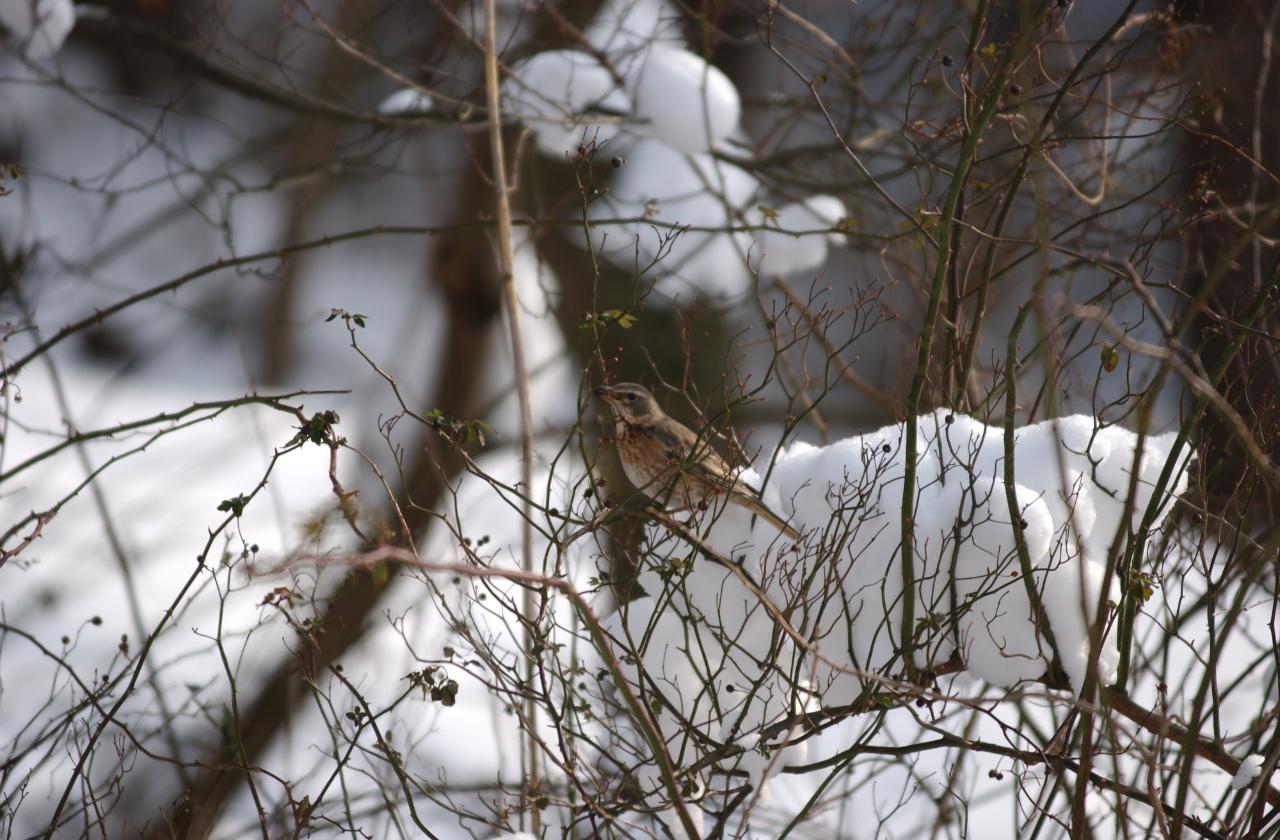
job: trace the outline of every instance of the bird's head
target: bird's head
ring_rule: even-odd
[[[612,386],[599,386],[594,391],[595,395],[605,400],[608,404],[615,418],[633,426],[650,426],[660,421],[664,415],[656,400],[650,392],[642,386],[632,383],[622,383]]]

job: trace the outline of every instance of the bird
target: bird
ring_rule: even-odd
[[[594,388],[594,394],[607,402],[615,422],[616,444],[623,470],[630,482],[655,501],[672,501],[681,509],[704,510],[715,500],[722,497],[759,515],[792,540],[800,541],[800,533],[768,507],[750,487],[736,478],[733,470],[705,439],[665,413],[652,393],[634,382]]]

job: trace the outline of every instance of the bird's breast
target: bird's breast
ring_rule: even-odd
[[[670,465],[669,461],[660,450],[660,445],[650,429],[621,423],[618,438],[618,445],[624,472],[633,485],[639,488],[644,488],[651,494],[657,489],[650,486]]]
[[[651,498],[681,507],[697,507],[708,497],[715,495],[715,490],[700,479],[687,473],[680,451],[673,451],[669,443],[651,427],[628,426],[619,433],[618,447],[623,469],[629,481]]]

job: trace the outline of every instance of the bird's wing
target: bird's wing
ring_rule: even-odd
[[[768,521],[781,532],[791,539],[798,541],[803,537],[799,531],[768,508],[760,498],[756,490],[742,481],[738,481],[733,470],[710,445],[706,439],[699,437],[686,427],[671,424],[653,428],[654,440],[662,447],[668,458],[684,472],[718,487],[731,499],[743,504]]]
[[[699,437],[686,427],[669,425],[654,428],[654,436],[671,461],[679,465],[682,471],[720,487],[725,491],[746,489],[746,485],[736,481],[732,470],[705,437]]]

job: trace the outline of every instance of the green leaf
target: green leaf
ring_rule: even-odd
[[[494,434],[495,430],[492,426],[481,420],[477,419],[465,422],[466,436],[465,442],[469,443],[475,441],[482,447],[488,444],[484,433]]]
[[[431,689],[431,699],[438,702],[447,707],[455,706],[459,686],[456,680],[449,679],[440,685],[436,686]]]
[[[624,329],[630,329],[638,320],[637,316],[620,309],[612,309],[599,313],[586,313],[579,320],[578,325],[580,329],[602,328],[615,324]]]
[[[299,427],[299,431],[290,442],[290,445],[306,441],[319,445],[323,445],[333,438],[332,427],[340,421],[339,415],[335,411],[327,410],[316,413]]]
[[[1148,572],[1141,572],[1135,569],[1131,569],[1128,574],[1127,586],[1128,592],[1139,604],[1145,604],[1153,595],[1157,582],[1155,576]]]
[[[239,495],[223,500],[217,507],[218,512],[228,512],[237,518],[241,517],[249,499],[243,495]]]
[[[342,318],[349,328],[353,323],[358,327],[362,328],[366,327],[366,320],[367,316],[359,313],[352,313],[340,308],[332,308],[329,315],[325,320],[326,323],[334,320],[337,318]]]
[[[771,223],[778,224],[778,214],[776,210],[765,205],[758,205],[757,209]]]
[[[481,420],[463,420],[446,415],[438,409],[432,409],[423,416],[433,430],[437,431],[449,438],[456,444],[465,444],[477,442],[482,446],[488,445],[486,435],[497,434],[492,426]]]
[[[1101,349],[1101,362],[1104,370],[1108,372],[1114,371],[1117,367],[1120,360],[1119,355],[1114,346],[1104,343]]]

